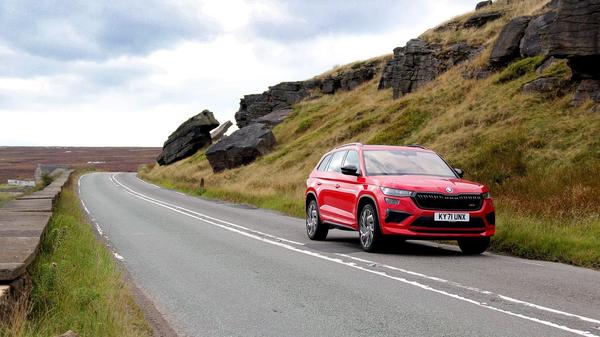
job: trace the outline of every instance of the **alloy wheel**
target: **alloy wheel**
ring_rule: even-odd
[[[373,241],[374,234],[375,228],[375,222],[374,215],[372,211],[369,207],[365,207],[362,212],[360,219],[360,226],[359,230],[360,234],[360,240],[363,247],[368,248],[372,245]]]

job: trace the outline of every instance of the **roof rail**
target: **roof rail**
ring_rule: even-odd
[[[363,144],[359,142],[352,142],[354,143],[349,143],[345,144],[335,147],[335,149],[336,149],[348,146],[354,145],[358,146],[362,146]]]
[[[429,149],[424,146],[419,144],[411,144],[409,145],[405,145],[408,147],[412,147],[424,149]]]

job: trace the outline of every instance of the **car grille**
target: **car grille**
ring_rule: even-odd
[[[472,211],[481,209],[483,202],[482,194],[469,194],[447,195],[437,193],[417,192],[412,198],[416,205],[421,209],[434,210],[457,210]]]

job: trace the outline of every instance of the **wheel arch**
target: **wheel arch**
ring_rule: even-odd
[[[317,204],[317,208],[318,206],[318,200],[315,192],[311,191],[310,191],[306,193],[305,202],[305,210],[306,210],[310,202],[310,201],[314,200]]]
[[[357,204],[357,207],[355,211],[355,212],[357,223],[360,215],[360,212],[363,206],[368,203],[372,204],[374,206],[376,213],[377,211],[377,216],[380,216],[380,214],[377,202],[374,196],[373,196],[369,194],[364,194],[359,197]]]

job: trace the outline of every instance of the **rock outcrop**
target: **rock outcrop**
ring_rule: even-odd
[[[238,111],[235,115],[236,123],[240,129],[250,124],[260,117],[268,114],[276,110],[289,108],[293,105],[309,95],[308,89],[302,81],[296,82],[283,82],[271,87],[266,91],[261,94],[257,94],[245,95],[240,101],[240,107]]]
[[[556,18],[556,11],[549,11],[530,20],[524,32],[524,34],[519,44],[519,54],[523,57],[529,57],[539,55],[545,55],[548,53],[547,46],[544,45],[540,32],[544,31]]]
[[[549,95],[554,96],[560,95],[565,84],[565,80],[561,77],[541,77],[523,85],[522,91],[525,93],[540,93]]]
[[[492,0],[489,0],[485,1],[481,1],[476,4],[476,6],[475,10],[479,10],[486,7],[491,6],[493,4]]]
[[[516,58],[520,56],[520,43],[525,33],[525,31],[531,19],[530,17],[517,17],[508,22],[502,29],[493,46],[489,61],[493,67],[501,67],[506,65]]]
[[[411,92],[434,79],[440,74],[455,65],[468,59],[473,56],[478,52],[479,48],[475,46],[471,46],[464,43],[458,43],[447,46],[444,46],[427,42],[421,39],[412,39],[404,47],[394,48],[394,58],[388,62],[383,71],[379,85],[379,89],[383,89],[391,87],[393,90],[393,97],[396,98]]]
[[[219,126],[219,122],[214,117],[213,113],[208,110],[205,110],[197,115],[189,119],[178,127],[169,137],[164,144],[163,149],[157,159],[158,165],[167,165],[188,157],[196,153],[201,148],[212,143],[210,131]]]
[[[275,138],[271,130],[267,125],[259,123],[254,123],[236,131],[229,136],[208,148],[205,153],[208,160],[214,172],[219,172],[226,169],[230,169],[251,163],[258,157],[267,153],[272,149],[275,144]]]
[[[380,61],[372,61],[370,62],[358,63],[346,70],[342,71],[337,74],[328,76],[324,78],[317,78],[304,81],[288,82],[283,82],[271,87],[266,91],[261,94],[257,94],[245,95],[240,101],[240,107],[235,115],[236,123],[240,129],[255,122],[259,122],[259,118],[272,114],[271,117],[266,117],[260,122],[266,122],[271,125],[275,125],[283,120],[289,111],[293,104],[309,97],[312,92],[323,94],[333,94],[339,90],[353,90],[359,85],[374,78],[380,65]],[[278,116],[284,118],[276,118],[272,116]]]
[[[489,22],[496,20],[502,17],[504,13],[500,11],[494,11],[490,12],[482,13],[477,13],[467,18],[463,24],[463,28],[477,28],[481,27],[485,25]]]
[[[533,17],[519,17],[512,20],[503,28],[493,47],[489,62],[491,66],[496,67],[504,66],[518,57],[544,56],[550,59],[566,59],[572,73],[571,81],[578,85],[572,104],[580,104],[587,99],[600,103],[600,88],[597,84],[600,79],[600,0],[553,0],[544,7],[549,11]],[[557,79],[547,79],[538,83],[531,83],[523,89],[528,91],[551,90]]]
[[[579,105],[583,103],[587,100],[590,100],[596,104],[596,108],[595,106],[593,110],[597,111],[600,103],[600,80],[594,79],[583,79],[577,88],[573,99],[571,103],[573,105]]]

